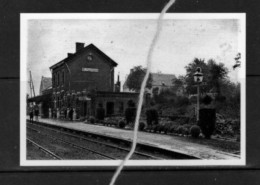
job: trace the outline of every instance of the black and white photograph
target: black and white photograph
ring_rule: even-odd
[[[140,97],[141,85],[147,72],[147,56],[157,28],[158,13],[63,13],[20,13],[20,20],[20,166],[118,166],[130,151],[133,141],[138,106],[141,107],[137,133],[137,144],[134,152],[126,166],[240,166],[246,165],[246,123],[245,98],[246,77],[245,28],[245,13],[166,13],[161,21],[161,31],[151,55],[151,70],[144,91],[144,95]]]

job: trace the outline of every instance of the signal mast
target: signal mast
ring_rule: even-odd
[[[33,97],[35,97],[35,93],[34,86],[32,78],[31,71],[29,71],[30,73],[30,78],[28,84],[29,82],[30,90],[30,95],[31,99]]]

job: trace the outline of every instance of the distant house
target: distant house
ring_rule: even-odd
[[[52,86],[52,78],[50,77],[46,77],[42,76],[40,87],[39,94],[42,95],[48,93],[50,90],[51,92]]]
[[[177,78],[176,77],[175,75],[171,74],[155,73],[151,73],[152,77],[152,89],[156,88],[156,86],[159,90],[159,92],[164,89],[170,88],[175,86],[173,84],[173,79]]]
[[[165,89],[168,89],[174,87],[173,83],[173,79],[177,78],[176,77],[176,76],[172,74],[156,73],[151,73],[152,79],[152,88],[148,89],[146,89],[146,92],[153,96],[154,91],[156,91],[156,93],[160,94],[161,91]],[[127,76],[125,82],[123,85],[123,91],[126,92],[134,92],[134,91],[129,89],[126,84],[127,78]]]

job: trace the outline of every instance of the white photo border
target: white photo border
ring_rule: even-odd
[[[60,161],[52,160],[27,160],[26,157],[26,91],[28,82],[26,69],[27,65],[27,57],[28,47],[27,43],[28,35],[28,21],[31,20],[60,19],[103,19],[103,20],[110,19],[157,19],[159,15],[158,13],[120,13],[122,14],[114,13],[42,13],[21,13],[20,16],[20,165],[23,166],[84,166],[88,167],[97,166],[118,166],[121,160],[58,160]],[[241,105],[240,109],[241,113],[241,120],[240,118],[241,126],[240,159],[234,160],[131,160],[127,161],[126,166],[136,166],[134,167],[143,166],[141,167],[150,166],[216,166],[242,166],[246,165],[246,87],[246,14],[244,13],[166,13],[163,19],[236,19],[240,21],[241,29],[239,36],[239,51],[241,51],[241,67],[239,73],[239,77],[241,85]]]

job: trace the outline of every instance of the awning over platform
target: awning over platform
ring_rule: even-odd
[[[51,99],[51,94],[46,94],[44,95],[36,96],[32,98],[30,98],[29,97],[28,102],[34,102],[38,103],[46,101],[50,101]]]
[[[79,101],[91,101],[91,98],[90,98],[86,96],[81,96],[77,99],[79,99]]]

